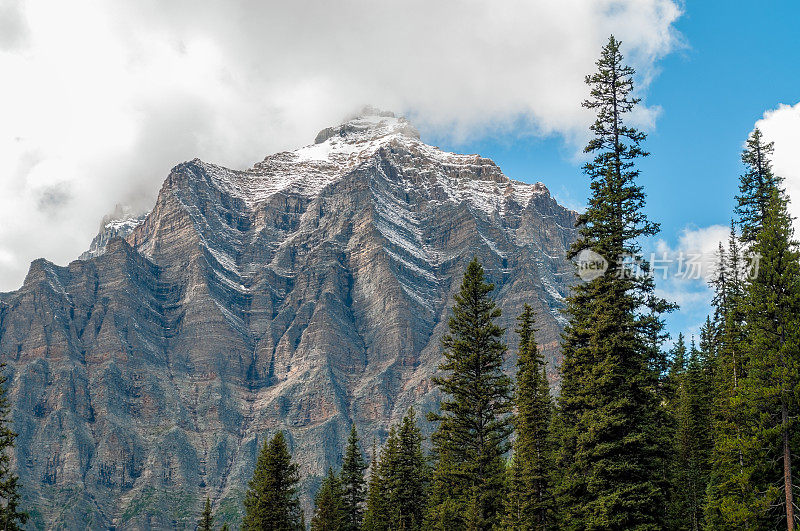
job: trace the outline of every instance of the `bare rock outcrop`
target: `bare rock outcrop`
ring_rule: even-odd
[[[440,362],[440,344],[453,294],[468,261],[476,255],[487,269],[513,346],[513,319],[527,302],[536,309],[539,340],[552,367],[563,322],[559,312],[574,273],[564,254],[575,237],[575,213],[558,205],[543,185],[510,181],[492,161],[478,156],[447,153],[421,142],[411,124],[388,113],[370,112],[320,134],[317,143],[295,151],[275,154],[241,172],[196,160],[177,165],[166,178],[152,211],[120,237],[109,237],[91,254],[62,268],[37,259],[19,291],[0,295],[0,357],[8,365],[13,421],[19,436],[15,459],[35,526],[53,528],[193,528],[204,497],[211,496],[216,513],[235,523],[261,440],[283,429],[304,476],[305,504],[329,465],[338,466],[351,422],[356,424],[364,441],[383,440],[389,427],[412,405],[423,412],[436,406],[437,396],[430,380]],[[515,359],[511,350],[506,368],[513,370]]]

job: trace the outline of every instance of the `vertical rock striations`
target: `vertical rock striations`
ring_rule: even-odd
[[[270,156],[244,172],[193,160],[174,167],[164,182],[153,210],[143,219],[129,219],[118,237],[98,235],[91,251],[65,268],[37,259],[19,291],[0,295],[0,356],[8,365],[14,423],[19,433],[16,461],[37,526],[138,528],[192,527],[206,495],[212,498],[217,514],[235,520],[262,438],[282,428],[303,473],[305,489],[315,489],[328,466],[338,466],[351,421],[356,423],[363,440],[384,439],[390,423],[399,419],[411,404],[424,411],[437,403],[430,379],[440,361],[440,343],[452,297],[467,262],[476,254],[494,283],[506,327],[528,302],[534,307],[547,361],[554,363],[562,324],[559,310],[573,276],[564,254],[575,236],[575,213],[558,205],[543,185],[510,181],[492,161],[478,156],[447,153],[421,142],[411,124],[388,113],[369,112],[342,125],[321,131],[314,145]]]

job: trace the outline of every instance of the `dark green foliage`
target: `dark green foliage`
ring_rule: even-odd
[[[521,463],[515,454],[511,459],[506,468],[506,498],[504,504],[504,512],[502,517],[501,526],[504,529],[516,531],[526,529],[526,525],[530,519],[523,504],[526,502],[527,494],[524,476]]]
[[[443,354],[445,361],[439,368],[446,375],[433,378],[443,395],[439,414],[432,414],[429,418],[440,423],[432,438],[436,460],[432,498],[428,518],[431,527],[454,523],[461,527],[488,529],[497,524],[503,505],[502,495],[504,479],[502,456],[509,449],[508,438],[511,431],[510,413],[512,407],[510,379],[501,371],[506,346],[501,340],[504,330],[494,323],[501,313],[489,295],[495,286],[485,282],[483,268],[474,258],[467,267],[449,322],[449,332],[443,339]]]
[[[743,438],[746,428],[747,413],[742,397],[742,389],[748,352],[745,346],[744,287],[745,273],[738,239],[732,227],[727,250],[720,246],[718,274],[714,282],[715,294],[714,300],[715,316],[713,332],[706,334],[713,337],[713,383],[714,391],[712,420],[713,432],[713,444],[705,520],[707,528],[714,529],[729,526],[735,528],[752,528],[756,525],[754,509],[754,491],[751,481],[753,463],[744,461]]]
[[[421,530],[427,501],[428,468],[422,448],[422,434],[416,423],[413,407],[406,415],[397,428],[392,427],[378,464],[374,464],[370,479],[370,487],[364,523],[364,530]]]
[[[340,475],[342,487],[344,507],[347,517],[347,530],[356,531],[361,527],[365,494],[365,484],[364,473],[366,466],[360,446],[358,436],[355,426],[353,424],[349,437]]]
[[[708,491],[706,523],[709,529],[724,527],[755,528],[789,525],[787,519],[794,495],[791,485],[797,467],[790,462],[797,443],[793,439],[792,419],[797,408],[798,354],[798,253],[787,211],[787,200],[780,187],[781,179],[772,173],[769,157],[773,144],[764,142],[757,128],[750,136],[742,155],[747,172],[741,177],[737,208],[742,244],[747,252],[758,255],[758,275],[746,279],[739,242],[732,230],[727,254],[721,253],[722,273],[716,282],[717,352],[715,363],[715,422],[711,480]]]
[[[387,476],[388,497],[390,508],[390,513],[393,517],[394,521],[393,527],[397,529],[412,530],[421,529],[423,521],[427,498],[427,489],[429,474],[428,466],[422,448],[423,437],[417,424],[414,410],[412,407],[402,421],[398,430],[398,451]]]
[[[242,529],[255,531],[265,529],[285,531],[301,530],[302,518],[297,492],[299,480],[298,466],[293,463],[282,432],[278,432],[270,441],[265,440],[258,457],[255,469],[244,500],[245,514],[242,524]]]
[[[756,507],[761,508],[765,527],[794,529],[798,524],[795,506],[797,498],[797,463],[791,462],[800,450],[797,444],[797,420],[800,413],[800,270],[800,253],[793,237],[792,221],[787,210],[788,200],[776,184],[770,188],[761,228],[756,234],[752,250],[760,257],[758,274],[748,282],[745,314],[748,349],[751,353],[742,387],[742,398],[751,425],[742,439],[745,461],[753,464],[752,482],[755,488]]]
[[[198,531],[211,531],[213,523],[213,515],[212,515],[210,498],[207,497],[205,501],[204,508],[201,517],[200,521],[198,523]]]
[[[370,464],[370,471],[367,490],[366,509],[364,515],[362,527],[365,531],[377,531],[386,529],[386,521],[384,517],[386,505],[385,489],[383,481],[375,442],[373,441],[372,453]],[[389,437],[390,439],[394,437],[394,431],[392,427]]]
[[[10,452],[14,446],[14,442],[17,435],[11,428],[9,416],[9,402],[6,393],[6,386],[7,380],[4,374],[5,364],[0,364],[0,526],[5,530],[21,530],[28,519],[28,514],[20,509],[19,478],[12,470]]]
[[[685,358],[685,346],[681,335],[674,351],[675,355],[669,380],[674,381],[674,392],[671,410],[676,421],[674,435],[674,456],[671,467],[672,479],[672,489],[670,495],[670,529],[699,531],[702,526],[709,473],[712,442],[711,433],[711,408],[712,384],[706,363],[707,357],[701,354],[692,341],[688,363]]]
[[[742,241],[749,245],[754,242],[758,233],[763,225],[770,196],[772,190],[780,187],[780,179],[773,174],[769,158],[775,149],[773,143],[765,143],[760,129],[755,129],[748,139],[742,154],[742,160],[747,171],[740,177],[739,194],[737,198],[736,212],[739,217]]]
[[[682,382],[686,372],[687,364],[687,350],[683,334],[679,333],[678,337],[670,353],[670,367],[667,380],[668,382],[672,404],[677,404],[675,398],[679,395]],[[674,409],[672,411],[673,416],[677,415]]]
[[[349,528],[349,520],[344,501],[344,492],[340,480],[333,471],[330,467],[315,499],[315,512],[311,522],[311,527],[312,531],[342,531]]]
[[[584,150],[596,156],[583,168],[591,180],[592,195],[586,212],[578,218],[579,238],[569,253],[571,258],[587,247],[607,258],[609,270],[594,280],[576,285],[565,309],[569,319],[563,342],[562,382],[558,423],[561,444],[557,493],[561,527],[565,529],[663,529],[666,510],[666,462],[669,444],[662,386],[663,357],[659,344],[663,336],[663,323],[659,315],[672,307],[654,295],[654,283],[645,263],[639,262],[641,238],[656,234],[659,228],[644,215],[645,193],[635,182],[639,173],[633,160],[646,154],[639,146],[646,135],[624,124],[624,117],[639,101],[632,96],[633,70],[623,65],[619,42],[611,36],[597,63],[598,71],[585,79],[591,87],[591,98],[583,104],[597,112],[597,121],[590,127],[595,135]]]
[[[553,466],[554,448],[550,430],[552,414],[552,405],[544,360],[539,352],[535,337],[533,309],[526,304],[523,312],[518,318],[517,332],[520,338],[519,343],[516,396],[517,415],[515,421],[517,436],[514,446],[514,455],[507,474],[507,493],[503,528],[524,530],[533,529],[540,530],[554,528],[554,502],[551,477]]]
[[[669,354],[669,368],[664,386],[664,395],[666,399],[666,404],[668,424],[663,427],[668,432],[670,440],[674,442],[677,440],[677,430],[681,393],[687,366],[687,350],[683,334],[680,332]],[[673,450],[667,462],[667,469],[663,472],[669,483],[667,507],[668,515],[668,529],[679,529],[677,523],[683,518],[683,507],[680,501],[683,492],[678,489],[679,470],[677,470],[678,460],[676,448],[678,444],[673,444]]]

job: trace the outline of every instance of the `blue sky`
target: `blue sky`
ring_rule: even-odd
[[[800,2],[784,1],[752,2],[688,1],[675,26],[682,36],[683,46],[657,62],[659,72],[642,95],[647,105],[660,107],[660,113],[645,145],[652,155],[641,162],[642,178],[648,197],[647,211],[653,220],[661,224],[661,238],[674,248],[678,246],[682,231],[730,223],[741,167],[739,159],[743,142],[765,111],[776,108],[780,104],[794,105],[800,101]],[[588,193],[588,181],[582,173],[573,148],[556,135],[544,139],[518,132],[466,143],[449,143],[443,138],[433,138],[447,149],[478,153],[494,159],[509,177],[525,181],[543,181],[561,203],[576,208],[584,204]],[[668,317],[670,331],[694,333],[708,306],[699,302]],[[701,282],[686,287],[691,291],[702,292]]]

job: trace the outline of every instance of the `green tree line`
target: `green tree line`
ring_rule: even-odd
[[[442,362],[433,381],[440,393],[438,408],[421,421],[412,407],[389,431],[380,449],[374,441],[368,460],[353,424],[337,471],[330,467],[314,497],[314,511],[307,523],[314,531],[517,530],[796,530],[798,523],[800,380],[800,254],[781,178],[771,168],[772,147],[757,128],[749,136],[742,153],[743,166],[728,242],[719,248],[714,288],[713,309],[697,339],[679,335],[667,352],[663,315],[676,308],[656,294],[654,279],[642,257],[642,241],[660,230],[645,214],[645,192],[638,180],[645,136],[629,123],[638,102],[633,88],[634,70],[624,63],[619,42],[612,36],[602,50],[596,72],[586,77],[590,97],[582,104],[597,115],[585,151],[592,159],[583,166],[592,190],[586,211],[577,218],[578,237],[567,258],[574,259],[587,248],[605,258],[608,269],[575,285],[566,302],[559,393],[550,388],[546,364],[537,345],[534,307],[526,303],[517,319],[517,365],[514,379],[501,370],[508,353],[504,329],[497,324],[501,313],[492,296],[494,286],[476,257],[466,266],[442,340]],[[300,473],[282,431],[264,440],[244,500],[243,530],[306,530],[308,526],[299,500]],[[14,440],[4,379],[0,376],[0,524],[3,529],[23,529],[28,516],[20,508],[19,482],[11,467]],[[206,498],[197,527],[207,531],[215,528],[212,502]],[[433,423],[430,441],[424,439],[421,422]]]
[[[603,48],[594,74],[586,77],[591,96],[582,104],[597,114],[585,152],[593,157],[583,168],[590,180],[591,196],[577,223],[579,236],[569,253],[571,259],[587,248],[608,260],[606,272],[574,286],[566,304],[558,396],[550,389],[546,365],[537,346],[534,311],[528,304],[517,320],[517,371],[513,380],[501,371],[507,351],[491,284],[477,258],[468,264],[442,342],[443,361],[433,381],[442,395],[438,409],[427,416],[436,427],[427,446],[413,408],[393,427],[380,450],[374,443],[368,464],[353,426],[340,471],[329,470],[316,496],[312,530],[491,530],[639,530],[796,529],[800,393],[800,251],[794,237],[786,192],[769,164],[772,148],[755,129],[741,155],[744,166],[728,243],[720,246],[712,312],[697,339],[680,336],[666,352],[663,315],[676,307],[658,297],[641,250],[642,239],[659,233],[658,225],[647,218],[637,159],[649,155],[641,146],[646,136],[628,123],[636,104],[632,69],[624,64],[619,42],[612,36]],[[289,487],[285,496],[274,496],[289,524],[251,524],[256,505],[247,505],[246,529],[302,528],[294,489]],[[266,445],[264,451],[285,455],[285,450]],[[258,466],[250,491],[260,488]],[[285,458],[286,476],[295,473]]]

